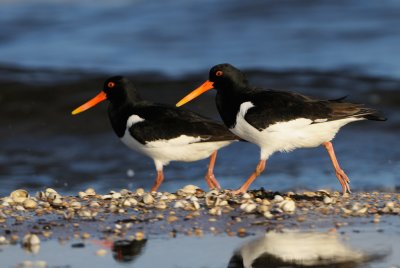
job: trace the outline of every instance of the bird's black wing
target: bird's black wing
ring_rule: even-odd
[[[343,98],[332,100],[317,100],[301,94],[293,92],[278,91],[272,90],[260,90],[256,89],[249,93],[247,99],[253,103],[254,107],[250,108],[245,115],[245,120],[250,124],[259,130],[264,129],[270,125],[279,122],[285,122],[301,118],[311,119],[311,123],[317,123],[327,121],[337,120],[350,117],[361,117],[372,120],[383,120],[379,113],[375,109],[366,108],[361,104],[343,102]]]
[[[188,138],[187,143],[199,142],[222,141],[238,140],[239,138],[232,133],[222,124],[185,109],[179,108],[161,104],[149,104],[135,107],[132,112],[145,120],[132,125],[129,130],[131,135],[140,142],[144,144],[149,141],[162,140],[169,140],[184,135],[191,137],[200,138],[200,141],[195,141]]]

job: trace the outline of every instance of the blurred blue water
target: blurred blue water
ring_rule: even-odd
[[[258,67],[274,69],[301,68],[357,70],[371,74],[400,77],[400,59],[398,51],[400,40],[400,1],[350,0],[326,1],[269,0],[263,1],[219,0],[189,1],[184,0],[164,1],[160,0],[146,1],[141,0],[131,1],[126,0],[104,1],[91,0],[81,1],[37,1],[0,1],[0,63],[31,67],[70,68],[79,68],[91,71],[102,70],[110,73],[153,70],[175,75],[207,69],[218,62],[230,62],[241,67]]]

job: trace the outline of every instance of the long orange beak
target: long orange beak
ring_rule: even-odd
[[[207,91],[213,88],[213,82],[212,82],[208,80],[201,85],[201,86],[194,90],[182,99],[176,104],[176,107],[179,107],[190,101]]]
[[[79,107],[72,111],[72,115],[75,115],[84,111],[94,106],[108,98],[107,97],[106,95],[102,90],[98,95],[93,98]]]

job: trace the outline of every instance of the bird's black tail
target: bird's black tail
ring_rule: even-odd
[[[382,113],[375,109],[369,108],[361,108],[359,113],[356,115],[362,117],[368,120],[379,121],[386,121],[387,119]]]

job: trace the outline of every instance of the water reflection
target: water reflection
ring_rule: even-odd
[[[142,254],[147,241],[147,239],[143,239],[141,240],[119,240],[114,242],[113,245],[112,252],[113,250],[113,258],[118,262],[133,262],[136,258]]]
[[[229,261],[228,268],[249,268],[266,267],[270,268],[281,267],[315,267],[348,268],[365,267],[366,263],[376,260],[384,258],[386,254],[372,254],[360,250],[354,249],[343,243],[335,233],[319,233],[309,232],[305,233],[291,232],[281,232],[271,231],[263,237],[255,239],[247,243],[238,250],[235,253]]]

